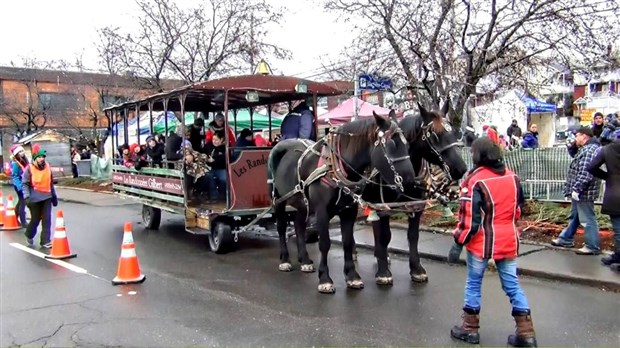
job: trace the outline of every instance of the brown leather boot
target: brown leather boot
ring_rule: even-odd
[[[461,340],[471,344],[478,344],[480,340],[478,331],[479,327],[479,311],[475,310],[472,310],[468,308],[464,308],[464,313],[462,314],[463,322],[461,326],[454,326],[451,330],[451,335],[453,338]]]
[[[516,330],[515,334],[509,336],[507,341],[508,345],[515,347],[537,347],[537,343],[535,333],[532,320],[529,309],[528,311],[513,311],[512,315],[513,315],[516,325]]]

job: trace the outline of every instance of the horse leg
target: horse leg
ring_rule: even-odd
[[[425,269],[423,267],[420,262],[420,257],[418,251],[419,233],[419,229],[421,217],[423,212],[417,212],[412,218],[411,215],[408,219],[408,230],[407,234],[408,238],[410,252],[409,257],[410,274],[412,282],[428,282],[428,276]]]
[[[333,281],[329,275],[328,262],[328,255],[331,244],[329,233],[329,216],[327,211],[327,207],[323,205],[320,207],[316,207],[315,212],[317,229],[319,234],[319,249],[321,253],[321,258],[319,266],[319,282],[318,291],[322,293],[331,294],[335,293],[336,290],[333,284]]]
[[[277,224],[277,229],[279,237],[280,247],[280,259],[279,270],[285,272],[290,272],[293,268],[291,263],[288,249],[287,244],[286,235],[288,223],[287,219],[286,210],[286,203],[281,203],[275,207],[275,213]]]
[[[374,221],[372,224],[375,243],[375,255],[377,262],[376,283],[379,285],[393,285],[393,277],[389,268],[388,255],[388,246],[391,240],[391,232],[389,224],[390,220],[389,216],[382,216],[379,221]]]
[[[357,206],[344,209],[339,213],[342,238],[342,244],[344,252],[344,272],[347,285],[348,288],[357,289],[363,289],[364,285],[362,280],[356,269],[353,258],[354,238],[353,236],[355,223],[357,214]]]
[[[310,258],[306,246],[306,237],[307,219],[306,221],[307,214],[307,210],[298,210],[296,214],[294,225],[295,225],[297,246],[298,254],[298,260],[301,265],[301,271],[304,272],[310,273],[315,271],[315,266],[314,268],[313,262]]]

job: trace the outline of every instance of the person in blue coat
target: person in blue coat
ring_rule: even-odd
[[[308,139],[316,141],[316,133],[314,125],[314,118],[313,114],[305,100],[301,100],[283,120],[281,127],[281,139]]]
[[[539,145],[538,140],[538,136],[537,125],[535,124],[531,124],[533,125],[530,125],[529,131],[524,135],[522,143],[522,147],[525,148],[534,149],[538,148]]]
[[[11,173],[14,189],[18,198],[16,206],[16,210],[20,225],[23,227],[27,227],[26,218],[26,213],[25,206],[26,208],[22,187],[22,179],[25,168],[28,166],[29,162],[26,157],[24,147],[17,145],[13,145],[10,149],[13,159],[11,163]]]

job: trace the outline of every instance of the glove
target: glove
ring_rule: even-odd
[[[55,208],[56,206],[57,208],[58,202],[57,196],[53,196],[52,199],[52,204]]]
[[[448,255],[447,259],[448,263],[455,264],[459,262],[460,257],[463,247],[463,246],[456,243],[454,243],[449,252]]]
[[[573,191],[571,194],[571,196],[572,200],[579,201],[579,194],[577,192]]]

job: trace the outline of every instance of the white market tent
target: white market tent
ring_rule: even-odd
[[[521,91],[514,90],[490,103],[476,107],[472,111],[472,125],[477,133],[481,134],[483,125],[493,125],[497,127],[499,134],[505,134],[513,119],[516,119],[524,134],[528,131],[529,125],[533,123],[537,124],[539,135],[539,147],[552,147],[555,142],[556,127],[555,122],[556,106],[553,104],[546,103],[524,95]]]

